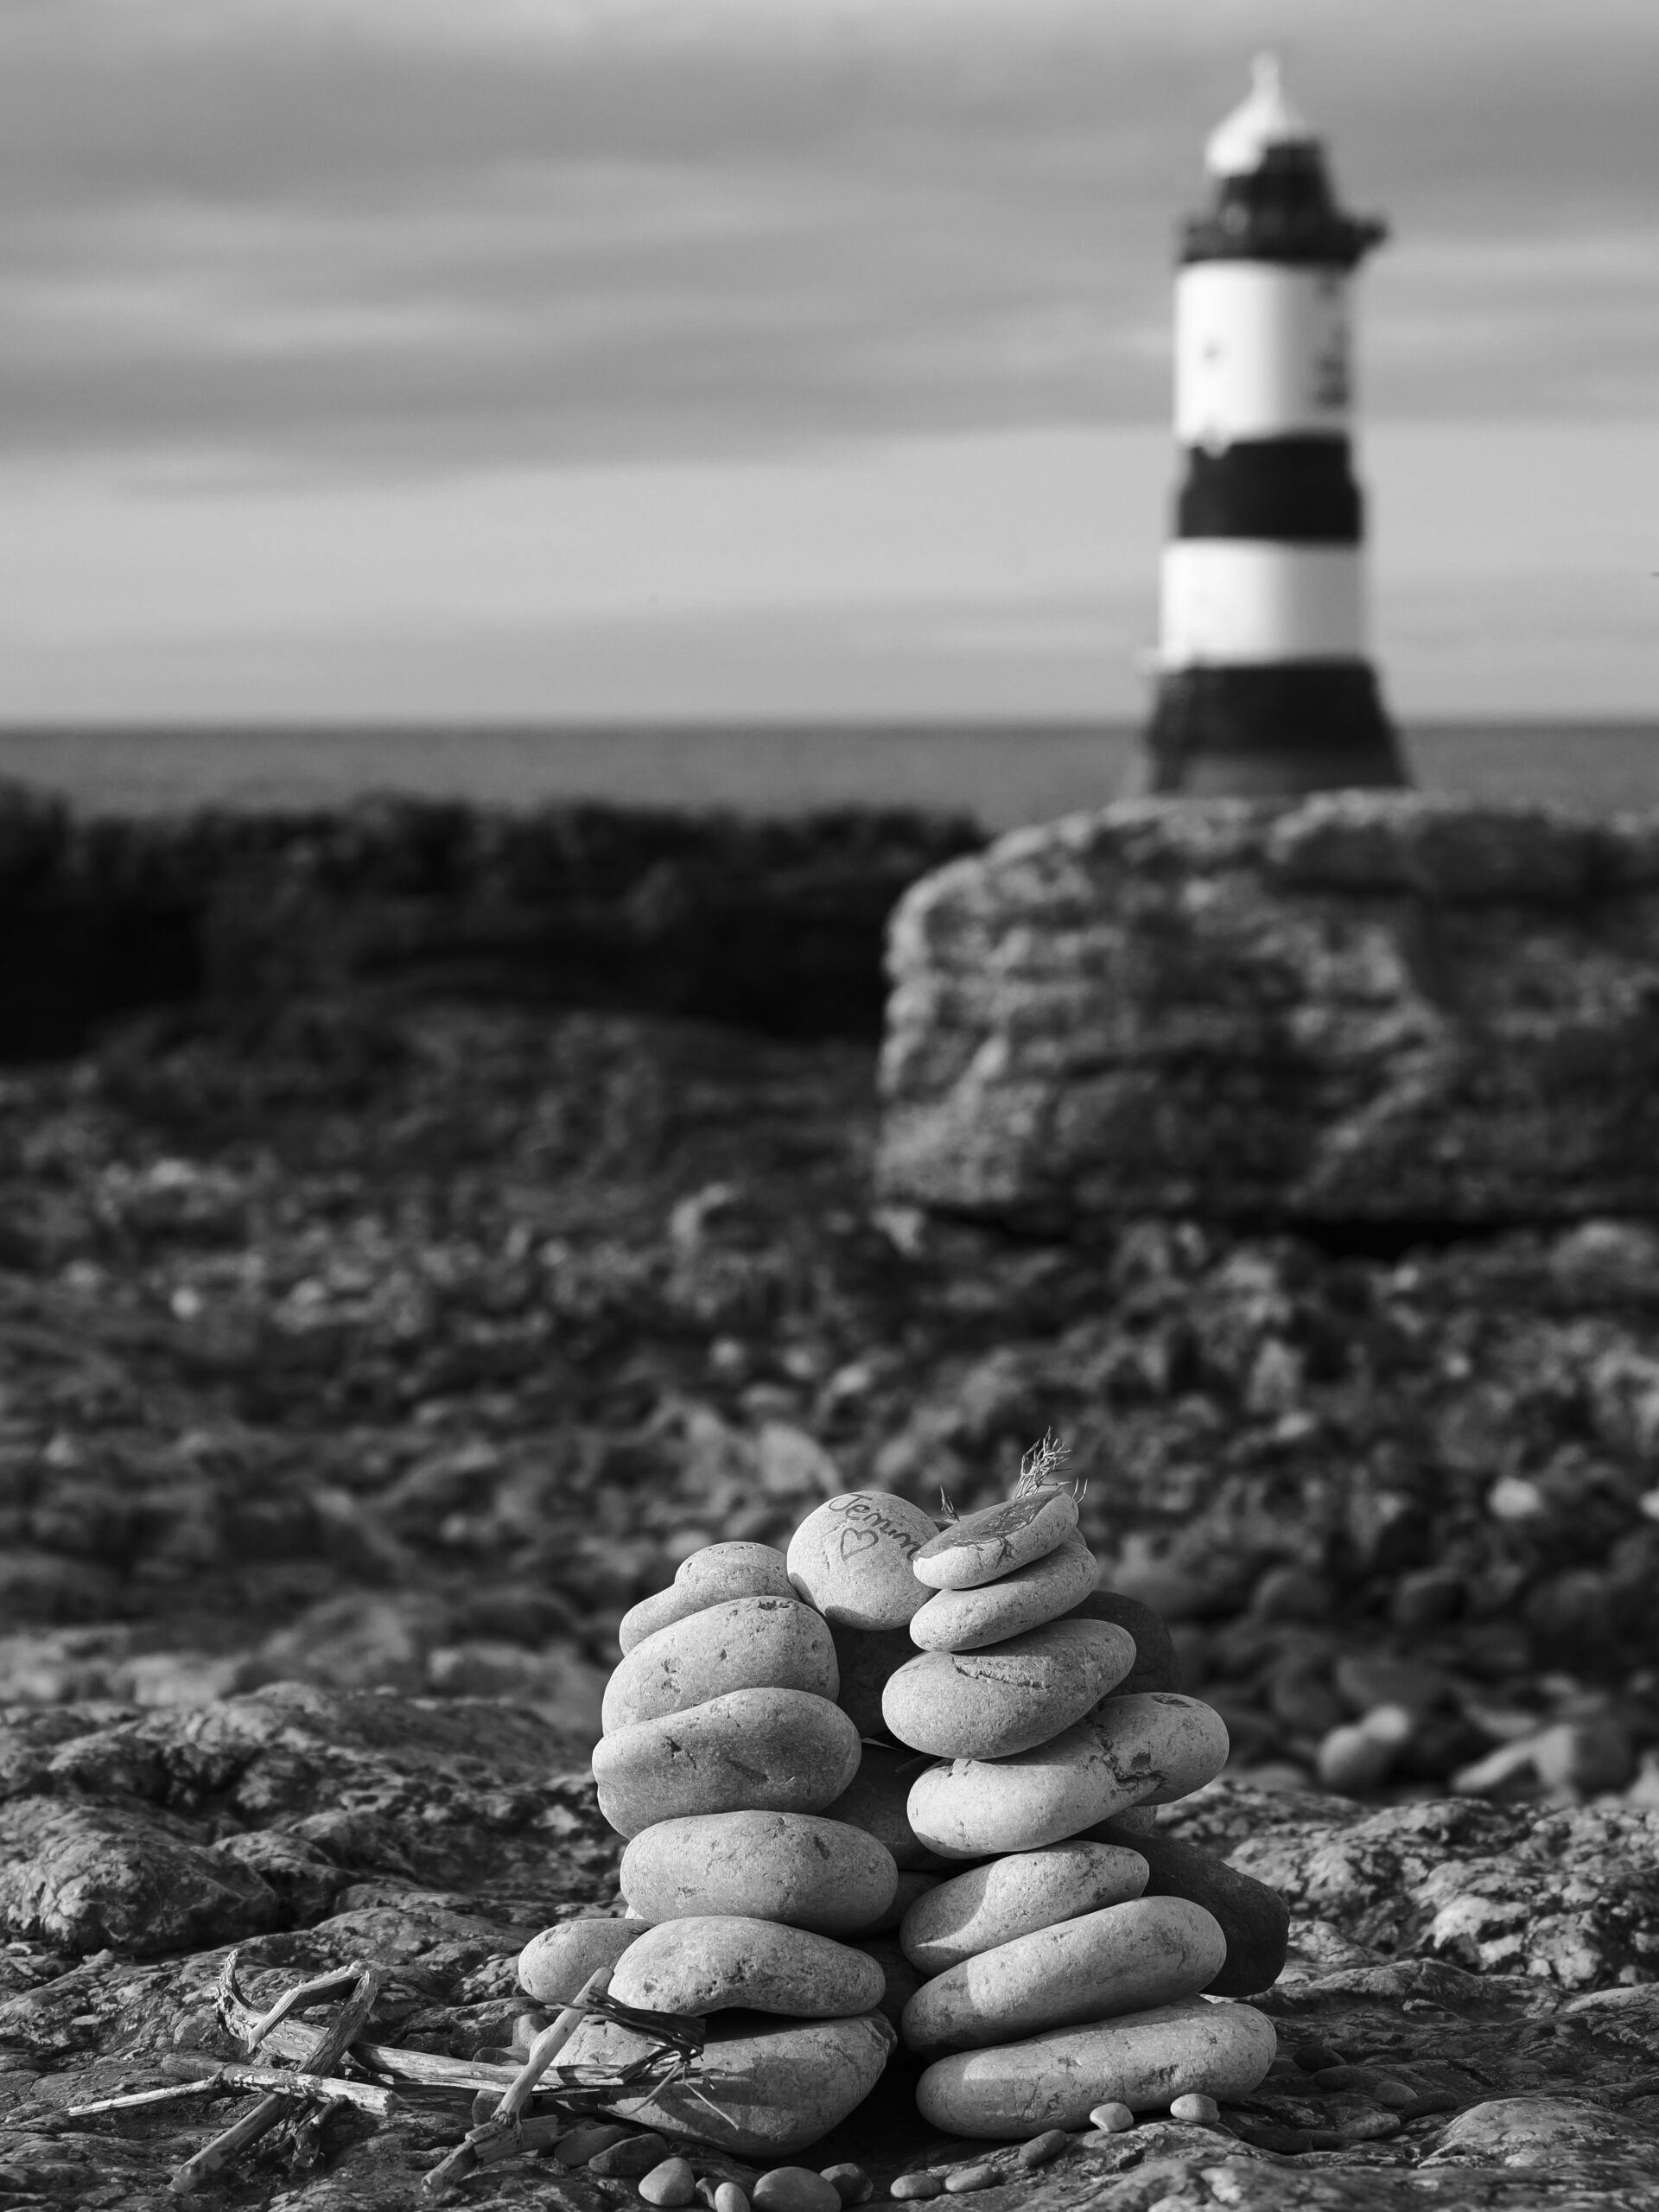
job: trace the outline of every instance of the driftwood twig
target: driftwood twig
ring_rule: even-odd
[[[480,2060],[457,2060],[439,2055],[359,2039],[352,2054],[365,2069],[401,2086],[465,2091],[504,2090],[518,2077],[518,2067]],[[253,2029],[268,2018],[244,1998],[235,1980],[236,1954],[230,1955],[221,1971],[216,1992],[217,2015],[228,2034],[245,2045]],[[266,2053],[301,2063],[311,2047],[311,2031],[290,2018],[266,2027],[261,2038]]]
[[[582,2024],[588,2007],[607,1994],[613,1970],[609,1964],[595,1968],[569,2005],[562,2010],[554,2021],[537,2035],[515,2079],[505,2092],[493,2118],[497,2124],[517,2121],[537,2084]]]
[[[312,2107],[293,2126],[292,2166],[302,2172],[315,2165],[321,2157],[324,2133],[331,2119],[341,2110],[348,2101],[334,2095]]]
[[[324,1996],[340,1993],[353,1987],[363,1969],[359,1965],[353,1965],[317,1977],[291,1987],[268,2011],[250,2023],[241,2037],[250,2054],[271,2030],[291,2013]]]
[[[290,2107],[289,2094],[268,2094],[235,2124],[181,2164],[170,2177],[169,2187],[175,2195],[189,2195],[230,2164],[246,2147],[272,2128]],[[385,1978],[383,1968],[367,1966],[359,1973],[354,1991],[327,2031],[301,2063],[301,2072],[313,2075],[329,2075],[365,2024]]]
[[[557,2139],[569,2123],[562,2119],[525,2122],[521,2114],[535,2087],[586,2017],[587,2006],[606,1995],[612,1968],[602,1965],[589,1976],[573,2001],[536,2037],[518,2075],[503,2093],[493,2113],[469,2133],[442,2163],[425,2176],[423,2188],[435,2194],[478,2168],[524,2150],[543,2147]]]
[[[221,2087],[284,2094],[310,2103],[344,2101],[382,2120],[391,2117],[400,2103],[395,2091],[376,2084],[271,2067],[215,2062],[185,2053],[168,2054],[162,2061],[164,2070],[174,2075],[212,2079]]]
[[[218,2094],[221,2087],[218,2068],[209,2073],[191,2081],[114,2095],[64,2108],[63,2116],[67,2119],[86,2118],[118,2111],[147,2107],[167,2102]]]

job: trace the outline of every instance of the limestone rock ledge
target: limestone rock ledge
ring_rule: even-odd
[[[169,2056],[232,2056],[211,1999],[227,1943],[239,1944],[246,1989],[264,2005],[300,1978],[369,1958],[390,1974],[372,2024],[378,2041],[496,2064],[520,2012],[515,1954],[533,1929],[569,1912],[616,1910],[616,1850],[566,1738],[512,1706],[324,1693],[292,1683],[165,1713],[92,1704],[0,1710],[0,2201],[162,2212],[171,2169],[235,2117],[235,2100],[78,2116],[79,2103],[166,2082]],[[1224,1781],[1170,1809],[1169,1825],[1284,1884],[1300,1916],[1290,1968],[1258,2004],[1275,2019],[1281,2054],[1267,2081],[1215,2126],[1153,2117],[1122,2136],[1077,2136],[1055,2164],[1025,2174],[1002,2150],[983,2212],[1185,2212],[1218,2205],[1269,2212],[1617,2212],[1659,2202],[1659,1983],[1646,1979],[1659,1937],[1658,1821],[1617,1807],[1554,1811],[1448,1802],[1367,1811],[1344,1800],[1271,1796]],[[405,2212],[470,2119],[470,2094],[410,2094],[383,2125],[343,2113],[317,2153],[274,2134],[205,2203],[271,2202],[297,2212]],[[976,2164],[988,2147],[933,2136],[917,2122],[902,2069],[810,2158],[864,2161],[882,2193],[898,2171]],[[632,2183],[567,2172],[539,2158],[491,2169],[466,2188],[470,2202],[554,2202],[573,2212],[624,2212],[639,2201]],[[1477,1897],[1529,1936],[1518,1944],[1448,1940],[1434,1917],[1453,1895]]]
[[[1286,807],[1247,801],[1134,800],[1014,832],[914,885],[892,920],[879,1176],[886,1199],[1044,1236],[1072,1235],[1123,1214],[1185,1213],[1269,1221],[1488,1224],[1655,1211],[1659,1198],[1659,813],[1582,819],[1537,805],[1497,805],[1410,793],[1340,791]]]

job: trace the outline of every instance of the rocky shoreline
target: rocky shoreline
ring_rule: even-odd
[[[516,1984],[517,1952],[540,1927],[613,1902],[620,1840],[601,1822],[568,1737],[501,1705],[277,1687],[186,1712],[44,1706],[10,1715],[3,1733],[8,1917],[36,1929],[0,1952],[0,2187],[8,2203],[164,2204],[168,2171],[226,2124],[226,2108],[158,2107],[77,2117],[76,2109],[238,2056],[213,2003],[231,1943],[253,2000],[267,2004],[296,1980],[374,1959],[390,1977],[370,2030],[378,2043],[504,2074],[526,2004]],[[1183,1804],[1172,1830],[1220,1847],[1248,1834],[1239,1861],[1284,1886],[1294,1907],[1291,1963],[1275,1989],[1251,2002],[1276,2025],[1281,2055],[1266,2082],[1211,2124],[1154,2119],[1117,2135],[1075,2135],[1053,2165],[1027,2174],[994,2153],[987,2212],[1100,2203],[1116,2212],[1179,2206],[1619,2208],[1654,2202],[1659,2112],[1655,1986],[1628,1981],[1594,1928],[1598,1913],[1643,1953],[1659,1938],[1651,1815],[1450,1806],[1362,1811],[1347,1802],[1268,1795],[1223,1780]],[[340,2116],[317,2171],[282,2144],[203,2201],[360,2207],[404,2204],[467,2126],[467,2095],[404,2086],[385,2119]],[[904,2067],[813,2158],[856,2158],[883,2191],[897,2176],[981,2164],[987,2150],[918,2126]],[[1447,1908],[1531,1924],[1553,1885],[1580,1940],[1512,1950],[1499,1969],[1451,1964],[1423,1923],[1426,1890]],[[527,2159],[493,2168],[465,2193],[600,2209],[636,2202],[632,2185]],[[723,2162],[752,2187],[754,2169]]]
[[[1242,1771],[1406,1797],[1459,1785],[1500,1799],[1658,1791],[1659,1653],[1649,1598],[1659,1558],[1652,1457],[1659,1428],[1659,1239],[1645,1224],[1604,1222],[1370,1255],[1170,1222],[1128,1224],[1109,1245],[1037,1246],[868,1205],[871,1056],[855,1043],[791,1044],[680,1020],[404,1001],[364,992],[292,1003],[252,1038],[174,1014],[126,1026],[78,1061],[10,1072],[0,1090],[0,1333],[6,1395],[0,1443],[7,1697],[166,1702],[297,1675],[330,1688],[517,1695],[584,1726],[622,1612],[715,1535],[772,1541],[836,1488],[874,1486],[967,1510],[1001,1494],[1025,1446],[1051,1426],[1071,1444],[1089,1539],[1177,1626],[1188,1681],[1226,1713]]]
[[[1299,1949],[1269,2007],[1287,2050],[1320,2045],[1459,2103],[1410,2122],[1283,2071],[1241,2133],[1161,2121],[1007,2184],[1023,2205],[1631,2204],[1653,2201],[1659,1936],[1659,1235],[1630,1219],[1423,1243],[1245,1234],[1179,1219],[1130,1221],[1086,1246],[1039,1243],[871,1203],[874,1044],[857,1033],[778,1036],[676,1011],[562,1005],[344,960],[242,1007],[192,999],[142,1012],[0,1082],[0,1694],[5,1707],[0,2099],[16,2144],[0,2155],[0,2201],[160,2202],[184,2122],[60,2115],[152,2074],[158,2052],[217,2049],[210,1998],[226,1943],[277,1980],[370,1955],[420,1972],[398,2028],[462,2054],[505,2043],[517,1948],[560,1912],[613,1905],[615,1851],[581,1775],[622,1613],[715,1538],[775,1541],[832,1491],[868,1485],[967,1510],[1004,1494],[1024,1448],[1051,1427],[1070,1443],[1090,1541],[1174,1624],[1188,1687],[1225,1714],[1235,1747],[1228,1774],[1171,1822],[1290,1897]],[[253,2165],[235,2201],[403,2203],[454,2113],[366,2131],[308,2180]],[[538,2194],[548,2169],[534,2161],[473,2193]],[[617,2187],[563,2176],[559,2199],[595,2210]],[[953,2158],[951,2145],[897,2142],[891,2167]]]

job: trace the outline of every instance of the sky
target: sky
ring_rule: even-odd
[[[1177,467],[1169,432],[1171,244],[1178,218],[1202,203],[1201,144],[1268,45],[1325,138],[1346,203],[1389,218],[1393,237],[1359,280],[1359,454],[1370,506],[1374,650],[1402,715],[1659,715],[1659,203],[1652,147],[1659,15],[1653,0],[0,0],[0,720],[1135,715],[1147,701],[1158,563]]]

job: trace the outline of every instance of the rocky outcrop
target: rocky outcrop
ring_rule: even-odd
[[[1290,1222],[1474,1224],[1659,1211],[1659,816],[1580,820],[1544,809],[1354,791],[1319,795],[1290,809],[1247,802],[1133,801],[1006,836],[983,855],[959,859],[911,890],[893,925],[880,1177],[892,1199],[1046,1236],[1076,1236],[1116,1217],[1158,1212]]]
[[[0,1929],[75,1955],[111,1948],[146,1957],[315,1923],[344,1910],[466,1897],[465,1910],[540,1927],[567,1901],[611,1891],[620,1847],[597,1816],[579,1744],[522,1708],[478,1703],[408,1701],[372,1694],[328,1694],[291,1681],[202,1707],[145,1713],[107,1706],[0,1709]]]
[[[1539,1986],[1575,1991],[1634,1986],[1659,1979],[1659,1811],[1605,1802],[1572,1807],[1494,1805],[1455,1796],[1366,1813],[1344,1800],[1291,1794],[1266,1804],[1254,1793],[1222,1782],[1168,1809],[1161,1823],[1172,1833],[1229,1856],[1233,1864],[1277,1890],[1303,1919],[1322,1923],[1382,1960],[1411,1956],[1443,1961],[1471,1973],[1525,1975]]]
[[[881,933],[894,899],[924,870],[981,842],[970,819],[851,808],[783,820],[571,804],[514,810],[385,796],[331,811],[79,819],[47,794],[0,784],[0,1064],[77,1051],[99,1024],[141,1007],[191,1004],[245,1023],[270,1016],[301,994],[368,984],[407,996],[466,993],[539,1004],[647,1009],[696,1014],[792,1036],[873,1036],[880,1027]]]

